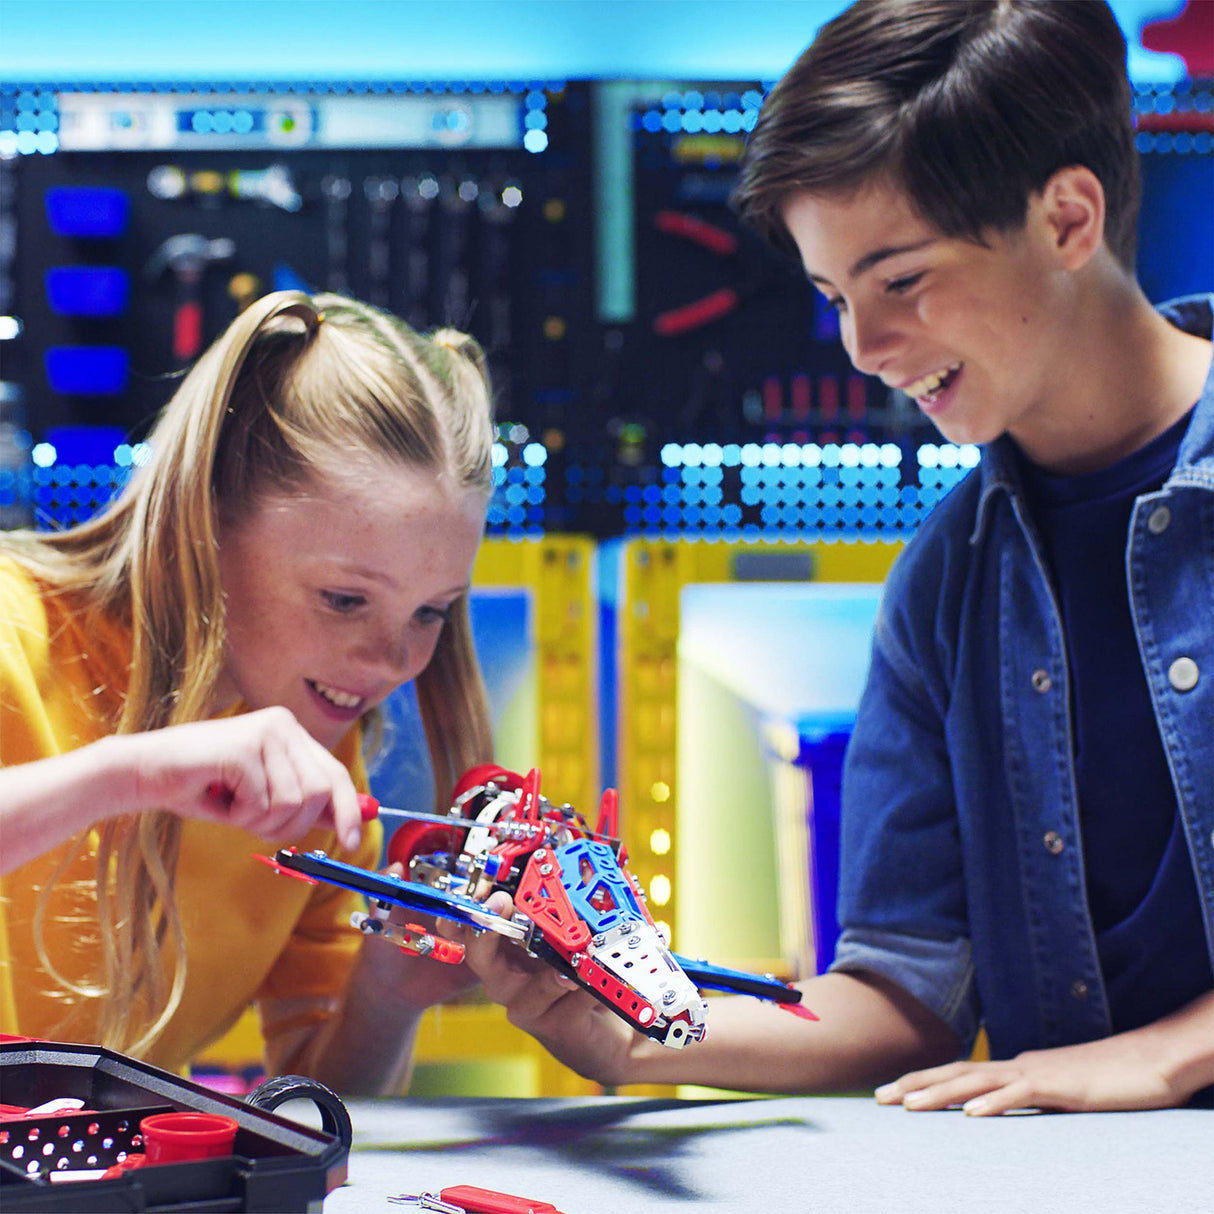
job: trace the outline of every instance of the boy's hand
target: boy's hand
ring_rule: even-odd
[[[494,932],[458,929],[466,950],[465,962],[481,980],[486,996],[505,1007],[509,1022],[536,1038],[554,1056],[582,1076],[604,1084],[627,1083],[629,1051],[646,1040],[574,982]],[[485,901],[487,908],[506,918],[514,912],[510,895],[498,890]]]
[[[1158,1052],[1146,1050],[1130,1033],[1078,1045],[1023,1053],[1011,1060],[994,1062],[961,1062],[910,1073],[875,1091],[880,1104],[901,1104],[911,1111],[936,1110],[959,1106],[970,1116],[992,1116],[1023,1109],[1085,1112],[1163,1108],[1182,1104],[1191,1094],[1170,1083],[1160,1067]]]

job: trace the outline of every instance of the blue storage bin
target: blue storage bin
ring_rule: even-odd
[[[45,280],[48,303],[55,313],[65,316],[103,317],[120,315],[125,312],[129,304],[130,290],[129,276],[125,270],[115,267],[72,266],[68,267],[54,267],[46,271]]]
[[[125,349],[109,346],[65,346],[48,348],[45,353],[45,364],[48,381],[53,391],[71,395],[103,395],[120,393],[126,389],[129,375],[129,356]]]
[[[837,912],[843,763],[855,715],[816,714],[797,721],[799,749],[795,764],[807,772],[812,792],[809,809],[810,869],[809,875],[817,973],[824,973],[832,962],[840,930]]]
[[[64,237],[109,238],[119,236],[126,230],[129,216],[129,198],[123,190],[106,187],[54,187],[47,190],[44,197],[48,220],[52,232]]]

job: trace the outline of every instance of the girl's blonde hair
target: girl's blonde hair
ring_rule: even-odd
[[[395,317],[344,297],[279,291],[248,307],[190,370],[147,438],[153,457],[103,515],[60,533],[13,532],[0,537],[0,546],[53,593],[73,596],[86,610],[129,626],[132,640],[129,683],[115,732],[134,733],[199,719],[209,714],[226,653],[225,609],[218,564],[219,524],[245,516],[265,492],[302,489],[320,460],[371,454],[452,478],[459,487],[490,492],[493,435],[490,392],[483,353],[472,338],[449,329],[423,337]],[[184,938],[171,887],[182,827],[179,816],[161,811],[112,819],[99,826],[97,894],[104,981],[84,988],[61,980],[74,994],[100,997],[100,1043],[138,1055],[155,1041],[179,1004],[185,981]],[[472,645],[467,603],[461,598],[450,615],[430,664],[417,680],[417,696],[434,766],[436,795],[441,801],[463,769],[491,758],[492,742],[486,697]],[[171,976],[164,974],[164,941],[173,937],[177,961]],[[43,893],[38,926],[40,956],[50,972],[59,974],[40,941]]]

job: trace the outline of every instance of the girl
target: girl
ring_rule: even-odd
[[[465,767],[491,757],[486,700],[471,645],[466,598],[491,484],[492,411],[483,358],[473,339],[447,330],[424,338],[393,317],[347,299],[282,291],[247,308],[186,377],[148,438],[153,457],[104,515],[66,532],[0,534],[0,1032],[102,1043],[172,1069],[183,1067],[255,1001],[261,1015],[270,1072],[305,1072],[344,1092],[396,1092],[407,1075],[416,1021],[425,1006],[453,994],[465,977],[360,936],[348,923],[359,902],[346,892],[281,879],[252,856],[287,841],[374,868],[380,855],[380,828],[361,828],[355,792],[366,784],[360,748],[365,721],[392,690],[414,678],[441,794]]]

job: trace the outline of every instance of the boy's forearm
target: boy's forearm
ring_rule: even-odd
[[[1184,1101],[1203,1088],[1214,1084],[1214,991],[1210,991],[1184,1007],[1159,1021],[1134,1031],[1132,1035],[1140,1037],[1153,1051],[1157,1051],[1166,1080]]]
[[[805,1005],[821,1018],[815,1022],[745,997],[721,997],[711,1000],[706,1039],[677,1052],[642,1038],[630,1054],[629,1074],[620,1083],[688,1083],[746,1091],[801,1093],[871,1088],[915,1067],[939,1064],[956,1058],[959,1046],[953,1031],[899,987],[873,976],[832,973],[802,983]]]

